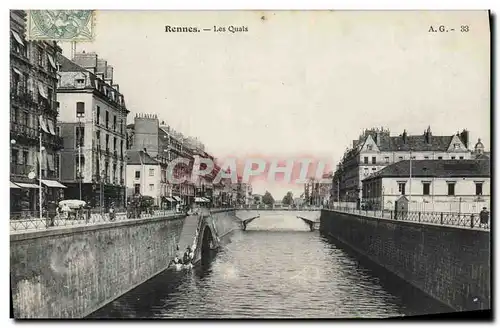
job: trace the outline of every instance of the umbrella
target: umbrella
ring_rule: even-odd
[[[86,202],[81,200],[64,200],[59,202],[59,206],[61,206],[61,207],[66,205],[70,208],[75,209],[73,208],[78,208],[82,207],[86,205]]]

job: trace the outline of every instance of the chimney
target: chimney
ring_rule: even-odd
[[[431,144],[432,138],[432,133],[430,127],[430,125],[427,130],[424,133],[426,143]]]
[[[375,141],[377,146],[380,146],[381,138],[381,133],[378,129],[375,135]]]
[[[463,142],[467,149],[469,149],[469,131],[466,130],[466,129],[462,129],[464,130],[460,133],[460,138],[462,142]]]
[[[405,129],[402,135],[404,145],[405,144],[407,143],[407,134],[406,129]]]

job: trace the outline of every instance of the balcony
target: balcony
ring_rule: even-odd
[[[114,150],[113,154],[113,158],[115,159],[118,159],[118,154],[116,150]]]
[[[124,185],[125,184],[125,180],[124,179],[120,179],[120,185]]]
[[[16,103],[28,106],[35,104],[34,98],[32,93],[31,93],[26,90],[27,91],[15,92],[11,92],[11,100]]]
[[[30,172],[35,172],[35,167],[36,166],[23,164],[11,163],[10,168],[10,174],[16,176],[20,176],[27,177]]]

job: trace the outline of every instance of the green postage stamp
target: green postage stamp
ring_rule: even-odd
[[[92,10],[30,10],[28,13],[28,20],[27,37],[31,40],[44,40],[67,41],[92,41],[94,34],[94,16],[95,12]]]

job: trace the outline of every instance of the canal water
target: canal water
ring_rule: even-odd
[[[229,240],[214,257],[209,265],[188,271],[166,271],[143,284],[92,314],[89,318],[377,318],[449,312],[450,310],[409,285],[380,269],[371,267],[371,263],[364,263],[352,253],[318,232],[310,232],[309,226],[299,219],[290,215],[278,215],[271,212],[260,217],[248,225],[247,231],[236,231],[230,235]]]

